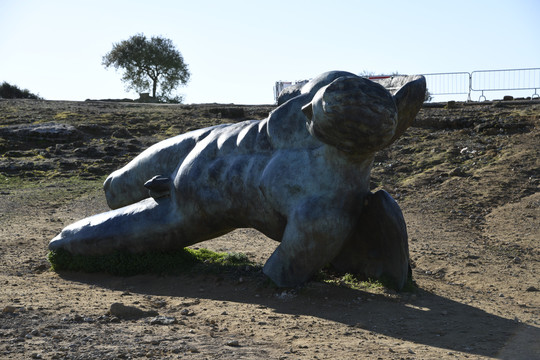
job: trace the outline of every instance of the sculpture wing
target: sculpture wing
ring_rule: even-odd
[[[390,145],[400,137],[413,122],[417,114],[421,108],[426,96],[426,79],[422,76],[414,76],[415,80],[409,82],[400,88],[394,96],[394,100],[398,110],[398,122],[395,133],[388,145]]]

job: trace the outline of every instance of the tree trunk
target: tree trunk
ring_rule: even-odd
[[[153,79],[153,87],[152,96],[155,100],[156,96],[157,82],[157,79]]]

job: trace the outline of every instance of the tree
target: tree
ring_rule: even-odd
[[[190,75],[188,68],[180,52],[176,49],[171,40],[159,36],[148,39],[144,34],[137,34],[119,43],[113,44],[113,49],[103,57],[102,64],[107,68],[112,66],[116,69],[122,68],[125,71],[122,77],[122,81],[126,83],[128,91],[132,89],[140,93],[144,92],[151,87],[152,91],[152,97],[164,101],[168,100],[172,91],[180,84],[185,84],[188,82]],[[158,85],[162,91],[157,95]],[[178,101],[178,97],[172,99]]]
[[[42,98],[32,93],[27,89],[20,89],[17,85],[12,85],[4,81],[0,86],[0,98],[11,99],[36,99],[41,100]]]

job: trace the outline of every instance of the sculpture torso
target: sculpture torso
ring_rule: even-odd
[[[235,124],[214,127],[202,138],[198,138],[173,175],[177,205],[190,212],[203,213],[211,222],[213,226],[226,228],[254,227],[274,239],[281,240],[289,212],[314,197],[332,199],[339,196],[354,197],[360,202],[363,195],[368,192],[369,170],[373,157],[367,157],[353,161],[344,159],[343,154],[335,154],[340,151],[324,144],[310,135],[305,126],[305,118],[299,110],[303,99],[298,99],[297,104],[289,104],[287,117],[280,108],[263,121],[247,121]]]

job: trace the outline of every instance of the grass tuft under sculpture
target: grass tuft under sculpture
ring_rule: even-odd
[[[257,266],[249,260],[246,255],[241,253],[224,253],[214,252],[203,248],[198,249],[185,248],[181,250],[170,252],[150,252],[137,254],[125,252],[115,252],[111,254],[95,256],[74,255],[62,249],[50,251],[48,257],[52,271],[58,271],[103,272],[120,276],[130,276],[140,274],[175,274],[197,270],[209,272],[215,271],[220,272],[231,270],[240,266]]]

